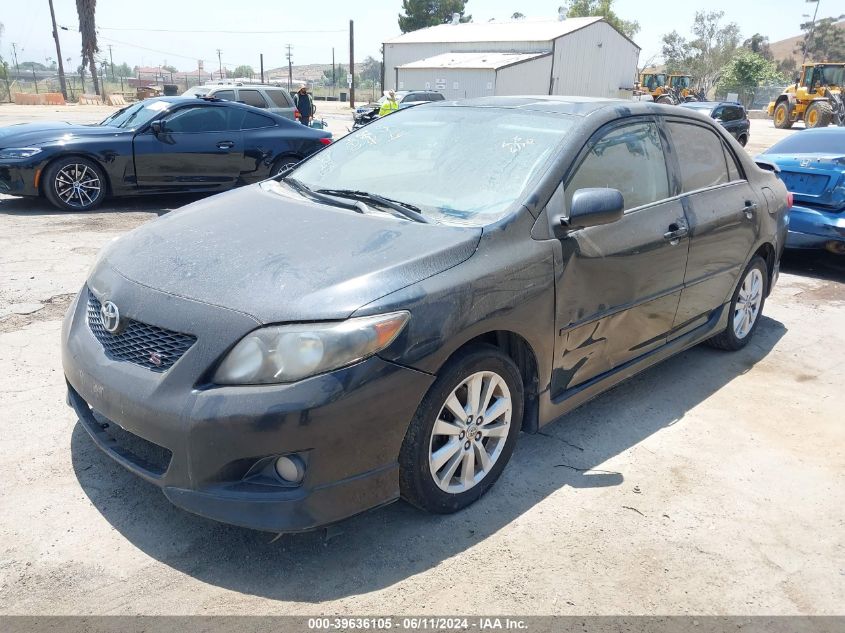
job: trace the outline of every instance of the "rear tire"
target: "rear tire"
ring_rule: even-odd
[[[741,135],[738,139],[739,144],[743,147],[745,147],[748,141],[748,139],[746,135]]]
[[[668,96],[664,95],[660,97],[659,97],[656,102],[661,104],[668,105],[674,105],[674,102],[672,98]]]
[[[102,203],[107,194],[107,188],[105,175],[102,169],[93,161],[79,157],[68,157],[58,159],[49,165],[43,174],[42,186],[44,194],[48,201],[62,211],[86,211],[93,210]]]
[[[765,261],[760,256],[755,256],[744,270],[733,296],[729,308],[728,324],[723,331],[706,342],[709,346],[724,350],[733,351],[738,350],[746,346],[755,333],[761,319],[769,284],[768,269]]]
[[[300,159],[293,157],[281,157],[272,165],[270,172],[270,178],[275,177],[284,171],[300,162]]]
[[[785,100],[776,105],[773,114],[774,126],[779,129],[790,129],[794,123],[790,119],[788,103]]]
[[[406,433],[399,456],[401,495],[406,501],[428,512],[443,514],[456,512],[475,502],[496,482],[511,456],[521,427],[523,414],[523,386],[519,371],[513,361],[498,348],[490,345],[477,345],[460,352],[447,363],[421,403]]]
[[[804,116],[806,129],[810,129],[827,127],[831,122],[833,118],[833,110],[831,104],[825,101],[816,101],[809,105]]]

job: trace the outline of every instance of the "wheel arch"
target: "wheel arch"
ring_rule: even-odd
[[[771,289],[771,281],[774,274],[774,270],[776,261],[776,252],[774,247],[770,242],[765,242],[754,252],[749,260],[757,256],[761,257],[766,263],[768,279],[767,280],[767,296]]]
[[[106,195],[109,196],[113,195],[112,184],[108,170],[98,158],[84,152],[68,152],[51,157],[43,166],[40,171],[38,186],[38,193],[40,197],[44,197],[45,193],[44,188],[45,174],[53,164],[59,160],[70,158],[81,158],[95,163],[101,171],[103,175],[106,187]]]
[[[457,354],[468,348],[478,344],[487,344],[498,348],[510,358],[518,367],[523,382],[524,402],[522,430],[529,433],[535,433],[539,428],[539,374],[537,358],[533,349],[526,339],[513,331],[505,330],[492,330],[468,340],[458,348],[446,359],[441,367],[447,363]]]

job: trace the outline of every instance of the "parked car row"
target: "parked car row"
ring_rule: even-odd
[[[418,106],[375,121],[271,179],[191,204],[128,233],[104,249],[65,317],[61,350],[70,403],[95,445],[124,467],[155,485],[177,506],[212,519],[275,532],[308,530],[402,498],[432,513],[455,512],[479,499],[503,473],[521,431],[532,432],[629,377],[699,342],[735,351],[752,340],[777,274],[786,236],[789,195],[769,163],[762,170],[717,121],[680,107],[561,97],[510,97]]]

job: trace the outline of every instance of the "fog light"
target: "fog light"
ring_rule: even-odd
[[[289,456],[282,456],[277,459],[275,463],[275,469],[278,476],[286,482],[291,483],[300,483],[304,477],[305,471],[305,466],[301,459],[294,454]]]

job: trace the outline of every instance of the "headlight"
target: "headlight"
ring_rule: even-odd
[[[342,322],[319,323],[265,327],[246,336],[228,353],[214,375],[213,382],[222,385],[288,383],[345,366],[369,357],[387,347],[401,331],[409,319],[409,312],[402,311],[387,314],[349,319]]]
[[[39,148],[8,148],[6,149],[0,149],[0,159],[24,159],[35,155],[43,151]]]

